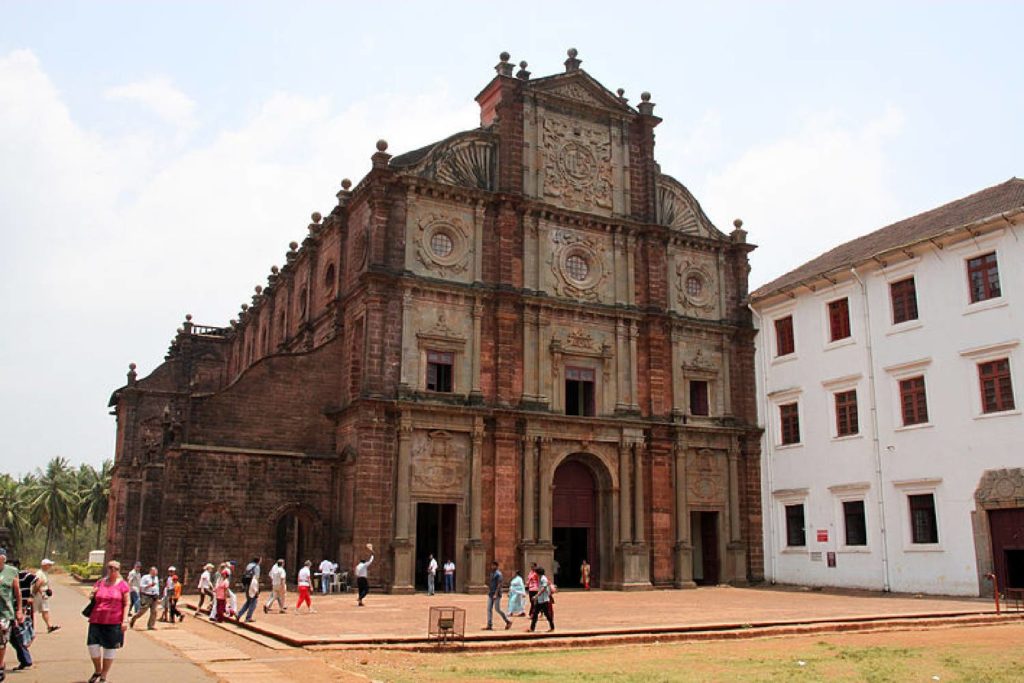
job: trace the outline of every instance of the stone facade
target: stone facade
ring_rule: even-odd
[[[746,305],[749,244],[739,226],[728,236],[714,228],[686,187],[663,173],[654,159],[654,105],[645,92],[636,108],[586,74],[572,50],[563,73],[535,80],[502,56],[495,78],[480,92],[481,127],[394,158],[379,141],[369,174],[354,187],[345,180],[336,207],[326,218],[315,213],[308,232],[227,328],[200,327],[187,319],[173,341],[165,363],[141,380],[132,366],[128,383],[112,396],[118,432],[108,543],[110,556],[195,567],[207,560],[285,555],[290,563],[329,556],[350,568],[368,541],[380,552],[372,580],[395,593],[413,591],[429,551],[456,560],[459,590],[484,590],[486,564],[494,558],[507,567],[561,564],[560,584],[572,585],[579,557],[590,557],[597,583],[606,588],[689,587],[697,580],[743,583],[762,579],[759,447],[753,371],[753,329]]]

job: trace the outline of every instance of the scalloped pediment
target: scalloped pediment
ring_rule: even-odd
[[[656,219],[657,223],[681,232],[699,235],[705,237],[724,239],[725,235],[713,225],[704,213],[696,199],[687,188],[670,176],[660,175],[657,182],[657,192]]]
[[[489,136],[482,134],[461,134],[436,144],[423,159],[410,168],[411,173],[446,184],[488,190],[493,190],[495,181],[496,153],[493,142]]]

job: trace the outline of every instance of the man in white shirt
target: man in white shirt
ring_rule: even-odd
[[[268,613],[270,607],[276,599],[278,603],[280,613],[286,611],[285,601],[286,593],[286,572],[283,559],[279,559],[269,572],[269,576],[271,581],[272,591],[271,596],[263,608],[264,613]]]
[[[297,613],[303,603],[307,604],[307,612],[310,613],[314,611],[311,604],[311,595],[312,580],[310,568],[312,564],[310,560],[306,560],[303,567],[299,570],[298,577],[298,584],[299,596],[296,608]]]
[[[136,561],[133,568],[129,573],[127,579],[130,589],[131,606],[130,613],[136,613],[139,611],[141,606],[140,589],[140,583],[142,575],[142,567],[141,562]]]
[[[214,568],[213,564],[207,563],[204,567],[197,586],[200,596],[197,611],[201,611],[207,596],[211,601],[211,613],[213,613],[215,605],[215,601],[213,593],[213,586],[211,574]]]
[[[327,594],[333,581],[334,565],[330,560],[324,559],[319,566],[319,571],[321,575],[321,586],[322,594]]]
[[[147,625],[148,630],[154,630],[157,616],[156,610],[158,602],[160,598],[160,581],[158,575],[158,570],[155,566],[150,568],[149,573],[140,578],[140,594],[142,606],[140,610],[131,618],[130,627],[133,627],[135,622],[148,610],[149,613]]]
[[[443,566],[444,576],[444,589],[445,593],[450,593],[454,592],[454,585],[455,563],[450,559],[448,559]]]
[[[40,570],[36,572],[36,579],[32,587],[32,592],[39,607],[38,608],[47,627],[47,633],[51,633],[59,629],[60,625],[52,625],[50,621],[49,606],[49,599],[52,593],[47,573],[51,570],[54,564],[52,560],[48,559],[43,559],[41,563]]]
[[[432,554],[430,554],[427,569],[427,594],[431,596],[435,595],[435,587],[436,575],[438,567],[438,563]]]
[[[356,567],[356,572],[358,591],[358,599],[357,606],[364,606],[363,601],[368,594],[369,590],[368,575],[368,568],[372,563],[374,559],[372,544],[368,543],[366,546],[370,553],[369,559],[361,560]]]

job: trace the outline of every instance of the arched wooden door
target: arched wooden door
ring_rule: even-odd
[[[553,478],[552,524],[555,566],[550,569],[557,586],[565,588],[580,588],[580,566],[585,558],[591,565],[592,585],[600,585],[599,545],[597,515],[598,511],[597,488],[593,473],[583,462],[569,459],[558,467]]]

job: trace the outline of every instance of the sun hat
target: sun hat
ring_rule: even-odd
[[[41,561],[41,566],[45,566],[52,565],[55,563],[50,559],[46,558]]]

